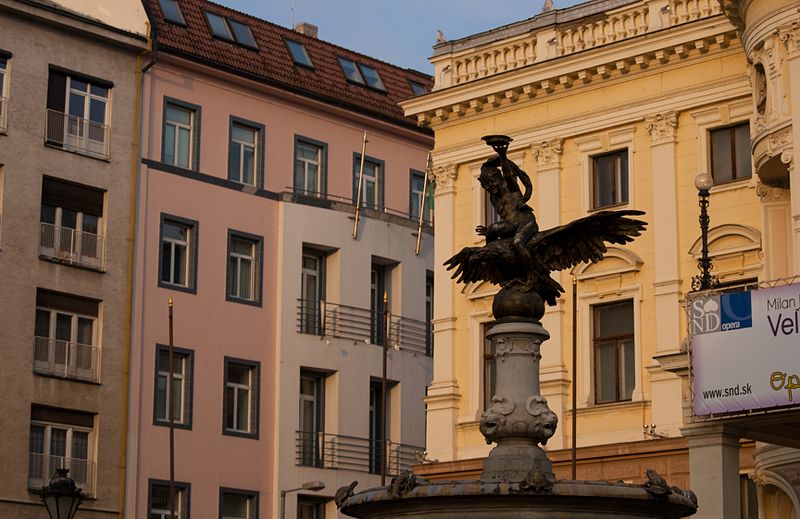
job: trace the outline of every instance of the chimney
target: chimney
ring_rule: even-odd
[[[294,29],[295,31],[308,37],[317,38],[318,34],[318,28],[317,26],[307,22],[303,22],[296,25]]]

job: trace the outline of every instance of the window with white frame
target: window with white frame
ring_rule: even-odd
[[[168,409],[170,396],[173,398],[173,422],[176,426],[191,428],[191,415],[193,387],[193,351],[185,349],[173,347],[172,369],[173,373],[172,384],[169,384],[169,350],[167,346],[159,345],[156,349],[156,373],[154,397],[154,423],[164,425],[169,423]]]
[[[295,146],[294,191],[306,195],[324,197],[326,189],[325,174],[325,164],[327,147],[324,143],[300,137],[295,137]]]
[[[190,497],[189,499],[190,489],[189,484],[177,482],[174,483],[174,508],[170,504],[170,485],[168,481],[154,480],[149,480],[149,490],[148,519],[170,519],[170,508],[174,509],[174,518],[187,519],[189,515]]]
[[[162,133],[162,163],[188,169],[197,169],[198,155],[198,134],[200,114],[200,108],[194,105],[175,100],[165,100],[164,111],[164,119]]]
[[[429,201],[431,193],[425,186],[426,180],[426,174],[419,171],[411,170],[410,174],[409,199],[409,214],[412,219],[419,220],[420,214],[424,212],[424,222],[431,222],[431,209]]]
[[[232,118],[230,126],[230,134],[228,164],[228,179],[243,184],[255,186],[260,182],[261,171],[263,162],[261,157],[263,126]]]
[[[257,438],[258,432],[259,371],[261,365],[257,362],[225,357],[224,401],[223,405],[224,429],[225,434],[231,434],[249,437]]]
[[[361,158],[360,154],[354,154],[353,202],[357,203],[359,192],[359,179],[361,179],[361,191],[360,195],[362,207],[379,210],[383,208],[384,193],[383,192],[383,173],[384,163],[376,159],[365,158],[363,165],[363,174],[361,174]]]
[[[43,180],[40,214],[40,233],[39,252],[42,257],[70,264],[97,269],[104,269],[104,238],[101,233],[101,227],[104,204],[105,191],[45,176]]]
[[[159,286],[193,292],[196,290],[197,248],[198,223],[195,221],[161,213],[159,273]]]
[[[298,426],[299,442],[298,465],[321,467],[323,462],[321,455],[318,435],[324,431],[324,374],[318,371],[301,369],[300,376],[299,407],[299,422]]]
[[[258,492],[235,489],[222,488],[220,491],[220,519],[258,519]]]
[[[750,178],[752,173],[750,145],[749,122],[710,130],[711,168],[714,185]]]
[[[594,362],[595,402],[599,404],[631,400],[635,384],[634,313],[632,299],[596,305],[592,305],[593,355]]]
[[[94,414],[84,412],[36,405],[32,405],[29,438],[29,459],[28,488],[39,490],[45,486],[58,468],[68,468],[70,476],[78,487],[90,496],[94,494],[95,465],[92,458],[94,437]]]
[[[309,248],[304,248],[302,256],[301,277],[301,301],[300,332],[318,335],[323,335],[323,314],[321,305],[324,299],[324,293],[325,255],[320,251]]]
[[[261,250],[263,241],[261,237],[237,232],[229,231],[227,275],[227,296],[229,300],[260,304]]]
[[[629,197],[628,180],[628,150],[625,149],[592,157],[592,209],[598,209],[627,203]]]
[[[7,104],[8,62],[11,56],[11,54],[0,49],[0,133],[4,133],[7,129]]]
[[[98,301],[71,295],[38,289],[37,294],[34,336],[34,350],[33,369],[35,373],[40,374],[94,382],[99,382],[99,347],[97,339],[99,307]]]
[[[109,158],[108,138],[108,116],[110,105],[110,93],[112,84],[110,82],[66,71],[51,65],[49,73],[47,105],[46,143],[99,158]]]

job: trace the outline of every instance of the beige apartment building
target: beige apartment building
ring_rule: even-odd
[[[138,55],[146,49],[146,18],[142,6],[134,2],[104,2],[101,9],[96,2],[75,1],[1,0],[0,5],[0,281],[0,347],[3,359],[0,363],[0,414],[3,424],[0,441],[0,517],[37,518],[47,516],[38,494],[57,468],[64,467],[86,496],[79,517],[119,518],[124,502],[125,440],[134,192]]]
[[[435,131],[436,215],[435,262],[438,266],[463,247],[483,243],[474,229],[495,217],[477,180],[481,163],[493,153],[479,138],[487,134],[507,134],[513,138],[508,155],[531,175],[534,191],[532,202],[541,229],[559,226],[603,208],[645,210],[648,232],[627,247],[610,247],[605,260],[554,275],[567,290],[556,306],[548,308],[542,323],[552,337],[542,345],[541,391],[560,418],[558,430],[547,446],[558,477],[570,478],[571,446],[577,442],[577,478],[639,482],[651,467],[675,485],[694,488],[700,500],[699,518],[798,517],[798,485],[790,467],[797,462],[796,440],[790,432],[797,422],[791,410],[772,417],[730,418],[698,422],[690,411],[689,341],[683,305],[701,252],[696,175],[711,174],[709,250],[723,288],[793,276],[800,272],[800,198],[792,162],[799,135],[792,129],[798,116],[798,46],[798,1],[718,2],[714,0],[604,0],[551,11],[486,32],[437,44],[434,48],[435,86],[430,94],[401,103],[407,113]],[[436,268],[434,325],[435,347],[433,381],[427,393],[427,451],[438,463],[417,466],[416,471],[429,478],[476,477],[489,450],[478,430],[479,419],[493,393],[492,355],[482,334],[492,320],[491,299],[498,288],[483,283],[457,287],[443,268]],[[571,435],[574,392],[577,436]],[[570,354],[573,335],[578,343],[576,363]]]

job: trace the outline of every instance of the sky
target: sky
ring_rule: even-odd
[[[532,17],[540,12],[544,0],[213,0],[219,3],[286,27],[292,26],[292,6],[293,2],[295,23],[308,22],[318,26],[321,39],[396,65],[432,74],[434,70],[427,59],[431,54],[437,31],[441,29],[446,39],[456,39]],[[554,0],[554,7],[562,8],[578,4],[580,0]]]

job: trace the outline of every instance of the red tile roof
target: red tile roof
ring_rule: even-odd
[[[405,116],[397,103],[414,95],[408,80],[420,83],[430,90],[433,83],[432,77],[417,71],[401,68],[297,32],[214,3],[203,0],[178,0],[186,26],[166,22],[157,0],[144,0],[154,28],[159,51],[177,55],[200,62],[281,88],[429,134],[430,130],[417,127],[415,121]],[[249,25],[258,46],[256,51],[213,37],[204,14],[206,10]],[[386,88],[386,93],[348,82],[345,78],[338,60],[338,55],[373,67],[378,71]],[[288,37],[304,45],[314,65],[314,70],[295,65],[285,42]]]

